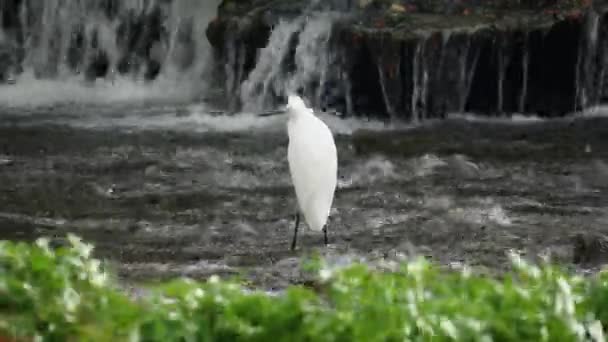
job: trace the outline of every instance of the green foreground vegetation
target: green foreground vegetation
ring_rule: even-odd
[[[114,279],[104,268],[101,262],[91,257],[92,246],[73,236],[68,236],[68,246],[51,249],[47,240],[41,239],[32,244],[20,242],[0,241],[0,341],[23,341],[401,341],[405,340],[428,341],[578,341],[582,340],[603,341],[604,328],[608,323],[608,272],[585,278],[568,274],[551,265],[534,266],[513,255],[513,270],[499,279],[475,275],[465,269],[457,272],[445,271],[421,259],[372,269],[367,265],[357,264],[334,270],[318,260],[311,263],[310,272],[316,272],[317,285],[310,288],[295,285],[278,295],[244,289],[236,280],[221,280],[215,277],[201,284],[185,278],[153,287],[150,294],[136,299],[121,291]]]

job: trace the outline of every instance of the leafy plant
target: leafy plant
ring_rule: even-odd
[[[153,288],[150,295],[140,299],[131,299],[120,290],[98,260],[91,258],[92,246],[71,235],[68,246],[51,250],[47,240],[41,239],[34,244],[0,241],[0,337],[31,340],[58,341],[319,341],[462,341],[573,341],[588,340],[603,341],[603,328],[608,322],[608,274],[602,273],[590,279],[568,274],[551,265],[534,266],[513,255],[513,271],[498,279],[471,274],[470,270],[444,271],[422,259],[377,268],[362,264],[355,264],[342,268],[333,268],[316,258],[306,266],[318,274],[315,289],[294,285],[279,295],[244,289],[238,282],[211,277],[207,282],[178,279]]]

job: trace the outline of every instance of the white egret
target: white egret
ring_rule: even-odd
[[[314,115],[313,110],[307,107],[302,99],[296,95],[289,95],[286,110],[266,113],[261,115],[266,116],[284,113],[288,114],[287,130],[289,139],[288,150],[288,162],[293,185],[295,189],[299,210],[296,214],[294,232],[291,248],[295,250],[301,211],[310,229],[314,231],[324,231],[324,245],[328,245],[327,230],[327,222],[330,212],[337,183],[337,152],[332,133],[325,123]]]

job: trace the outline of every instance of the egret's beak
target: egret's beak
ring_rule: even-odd
[[[281,108],[283,109],[279,109],[273,110],[258,114],[258,116],[263,117],[273,116],[275,115],[286,114],[287,112],[287,108]]]

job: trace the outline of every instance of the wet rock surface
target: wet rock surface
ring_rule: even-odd
[[[608,262],[608,239],[605,235],[595,234],[581,234],[579,233],[573,237],[574,244],[573,257],[573,262],[585,265],[602,264]]]
[[[0,161],[0,192],[0,239],[29,240],[48,235],[55,244],[62,244],[67,232],[73,232],[96,244],[95,255],[108,261],[127,282],[146,282],[178,276],[204,279],[213,274],[228,275],[243,274],[251,284],[268,289],[280,289],[290,284],[308,281],[297,265],[315,251],[338,263],[359,260],[374,261],[415,254],[424,255],[445,266],[467,264],[494,274],[508,267],[507,254],[512,248],[533,259],[547,254],[555,261],[580,271],[597,269],[603,264],[604,240],[588,237],[608,235],[608,183],[598,171],[608,161],[605,119],[578,119],[531,123],[491,123],[455,119],[404,131],[364,131],[336,136],[340,161],[338,189],[330,221],[330,246],[324,248],[322,235],[302,229],[297,251],[289,251],[295,205],[285,154],[287,140],[282,123],[272,129],[254,128],[224,132],[205,130],[199,132],[162,128],[131,126],[86,128],[75,113],[84,110],[53,108],[22,112],[4,109],[0,123]],[[117,116],[151,118],[153,110],[135,111],[116,109]],[[184,117],[192,117],[192,113],[176,108]],[[191,130],[200,119],[188,124]]]
[[[297,48],[298,44],[309,37],[304,34],[308,25],[324,11],[333,10],[336,16],[325,19],[332,21],[329,48],[309,54],[327,54],[327,61],[317,65],[325,71],[313,82],[296,84],[292,90],[315,95],[311,101],[318,108],[333,107],[346,114],[368,114],[392,119],[415,120],[444,117],[446,113],[468,111],[492,116],[507,113],[535,113],[544,116],[562,116],[577,109],[593,105],[606,98],[603,78],[606,17],[603,3],[598,0],[592,8],[589,2],[549,1],[545,2],[405,1],[334,1],[310,4],[305,1],[261,1],[241,2],[226,0],[220,6],[218,18],[209,24],[207,35],[226,70],[227,91],[242,101],[233,105],[237,108],[246,103],[239,85],[258,75],[253,72],[257,51],[273,43],[273,35],[292,34],[293,38],[276,44],[273,49],[288,49],[288,53],[277,56],[285,66],[276,69],[277,79],[289,78],[298,57],[306,52]],[[280,103],[281,87],[256,94],[268,98],[262,107]],[[273,75],[258,81],[258,87],[266,87]],[[301,26],[290,33],[287,21]]]

